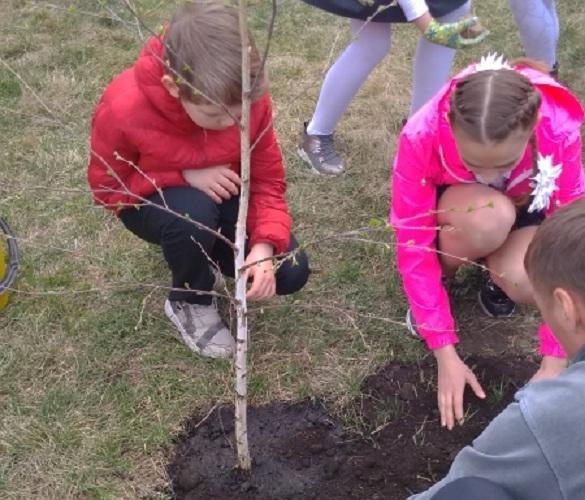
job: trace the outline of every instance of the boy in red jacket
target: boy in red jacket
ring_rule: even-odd
[[[96,202],[115,212],[127,229],[146,241],[160,245],[172,274],[172,289],[165,304],[165,311],[190,349],[208,357],[230,357],[235,350],[234,340],[219,315],[210,291],[218,289],[222,274],[234,276],[233,250],[205,226],[234,241],[237,216],[240,180],[240,131],[237,123],[241,110],[241,46],[237,10],[226,6],[220,1],[199,0],[181,7],[162,36],[149,39],[133,67],[120,74],[109,84],[99,102],[93,116],[88,180]],[[297,252],[294,263],[283,259],[275,271],[270,257],[295,249],[299,245],[290,232],[291,222],[285,198],[285,184],[281,153],[273,131],[271,104],[257,51],[254,46],[251,55],[251,81],[256,83],[250,115],[250,141],[253,146],[251,158],[247,264],[262,261],[247,270],[252,283],[248,293],[249,300],[268,300],[276,294],[290,294],[302,288],[308,277],[308,262],[305,253]]]

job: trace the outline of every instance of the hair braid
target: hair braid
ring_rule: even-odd
[[[516,71],[507,69],[478,72],[470,75],[458,82],[455,89],[451,95],[449,117],[452,127],[462,129],[473,139],[483,143],[504,141],[512,133],[518,130],[529,130],[536,122],[541,101],[540,93],[525,76]]]

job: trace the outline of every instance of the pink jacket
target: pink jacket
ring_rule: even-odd
[[[449,81],[439,93],[410,119],[400,135],[393,171],[390,219],[396,233],[397,245],[397,265],[402,278],[404,290],[419,332],[430,350],[458,342],[447,294],[441,282],[441,267],[435,250],[437,233],[433,228],[437,226],[436,208],[437,204],[436,195],[438,186],[475,182],[475,175],[465,168],[458,155],[455,142],[446,116],[449,109],[449,96],[457,81],[475,70],[473,64]],[[558,190],[552,195],[547,216],[560,206],[569,202],[585,193],[585,177],[582,169],[580,127],[585,118],[583,109],[577,98],[549,76],[525,66],[513,68],[529,78],[542,95],[541,116],[537,129],[537,146],[540,154],[553,156],[554,164],[563,163],[562,173],[557,179]],[[531,193],[530,179],[533,175],[530,148],[528,146],[523,158],[508,179],[505,193],[514,198]],[[540,352],[544,355],[563,357],[565,353],[546,324],[539,326]]]

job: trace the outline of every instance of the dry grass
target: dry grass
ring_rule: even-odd
[[[173,340],[162,310],[164,291],[138,286],[116,287],[129,283],[167,285],[168,274],[158,250],[130,237],[116,220],[92,205],[85,186],[86,137],[93,105],[110,78],[133,61],[141,42],[130,15],[117,0],[67,2],[63,10],[58,2],[7,0],[0,11],[3,42],[0,55],[27,83],[30,89],[0,65],[0,214],[11,222],[21,242],[23,264],[12,305],[0,314],[0,496],[4,498],[159,498],[165,482],[164,451],[188,415],[231,400],[231,366],[195,357]],[[389,358],[411,359],[425,354],[419,343],[407,337],[401,325],[358,316],[359,312],[402,321],[405,309],[391,254],[382,247],[332,241],[309,250],[315,272],[308,287],[294,298],[278,299],[269,307],[256,309],[252,323],[250,394],[253,404],[318,396],[327,398],[339,412],[357,395],[363,377]],[[302,124],[311,114],[324,68],[349,39],[345,22],[290,0],[281,3],[269,66],[277,128],[286,161],[290,203],[297,235],[305,242],[332,233],[367,225],[372,217],[384,218],[387,211],[388,156],[392,154],[398,127],[408,107],[410,68],[416,34],[411,26],[398,26],[394,33],[392,54],[371,76],[340,124],[337,136],[351,169],[344,179],[329,180],[313,177],[295,155],[295,143]],[[564,30],[560,50],[562,78],[583,98],[585,94],[585,43],[579,34],[585,18],[576,0],[559,5]],[[511,20],[494,8],[505,7],[501,0],[478,2],[477,10],[493,32],[488,47],[515,56],[521,53]],[[506,348],[526,350],[536,317],[531,312],[507,326],[515,334],[500,338]],[[477,334],[488,335],[497,325],[470,319],[478,313],[469,299],[456,307],[460,323]],[[155,27],[171,12],[174,2],[134,1],[148,23]],[[258,2],[252,19],[261,41],[269,9]],[[458,55],[458,68],[479,54],[479,49]],[[31,88],[53,112],[49,113],[31,94]],[[111,21],[113,11],[126,22]],[[346,421],[360,417],[347,412]]]

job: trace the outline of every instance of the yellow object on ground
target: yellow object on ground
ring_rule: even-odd
[[[5,250],[0,245],[0,281],[3,279],[7,272],[7,265],[6,261],[7,257]],[[0,310],[4,308],[7,304],[9,300],[9,291],[4,292],[0,293]]]

